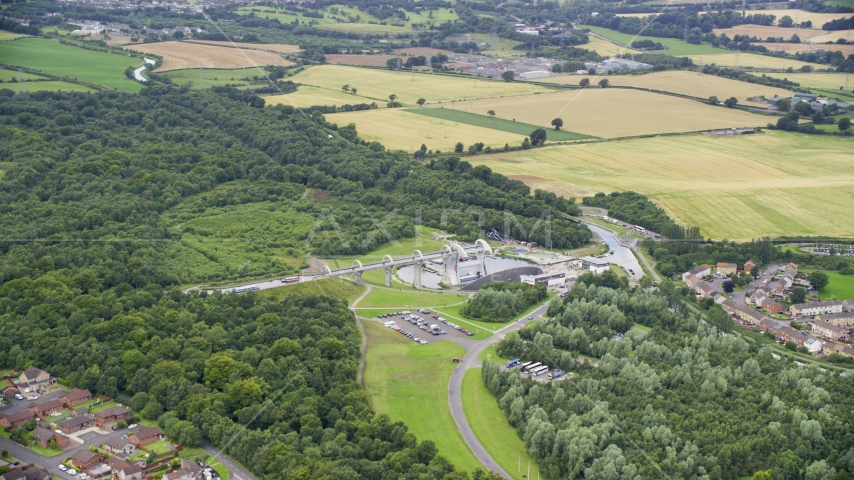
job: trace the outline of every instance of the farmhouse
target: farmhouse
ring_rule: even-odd
[[[815,320],[820,320],[836,326],[851,325],[854,321],[854,312],[848,311],[844,311],[840,313],[834,313],[822,314],[815,316]]]
[[[161,432],[158,428],[154,427],[140,426],[138,431],[128,437],[128,441],[129,441],[138,447],[157,441],[163,438]]]
[[[732,275],[737,273],[737,264],[733,263],[718,262],[716,266],[716,272],[723,275]]]
[[[16,413],[10,414],[0,413],[0,426],[10,428],[16,428],[36,418],[35,414],[31,410],[27,409]]]
[[[79,404],[87,402],[92,400],[92,394],[87,390],[83,390],[75,388],[70,392],[60,398],[67,408],[71,408]]]
[[[62,422],[58,425],[59,429],[65,433],[70,433],[94,426],[97,422],[96,418],[89,416],[77,416]]]
[[[842,313],[842,303],[836,299],[831,301],[802,303],[790,306],[789,310],[793,315],[800,316],[813,316],[830,313]]]
[[[97,466],[105,461],[104,457],[88,450],[80,450],[73,455],[70,459],[70,463],[82,471],[84,471]]]
[[[55,384],[56,379],[48,374],[48,373],[34,367],[30,367],[20,375],[18,388],[26,392],[31,392],[44,389],[45,388]]]
[[[704,264],[686,272],[682,274],[682,279],[684,283],[689,276],[693,276],[699,278],[697,279],[707,276],[711,275],[711,266]]]
[[[836,340],[847,337],[847,333],[845,329],[816,319],[812,324],[812,332],[832,340]]]
[[[63,449],[68,446],[70,440],[63,435],[58,434],[48,429],[40,427],[36,427],[31,433],[39,445],[44,448],[49,448],[51,440],[54,441],[57,448]]]
[[[111,480],[142,480],[142,468],[140,464],[135,462],[136,463],[130,464],[120,459],[111,461]]]
[[[58,414],[64,410],[64,405],[59,399],[55,399],[39,403],[32,402],[28,405],[28,409],[41,419],[49,416],[53,416]]]
[[[95,418],[100,424],[104,425],[126,419],[131,417],[132,415],[131,411],[126,408],[115,406],[93,414]]]

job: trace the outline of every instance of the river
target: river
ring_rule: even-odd
[[[614,253],[613,255],[606,257],[611,263],[618,265],[627,270],[633,270],[635,279],[641,279],[644,275],[643,270],[631,249],[620,244],[611,232],[603,228],[593,224],[585,223],[590,230],[600,235]]]
[[[142,82],[147,82],[147,79],[140,74],[148,65],[152,65],[156,64],[156,61],[148,58],[144,58],[145,64],[134,71],[134,75],[136,80]]]

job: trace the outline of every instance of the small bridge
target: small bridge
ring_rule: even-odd
[[[421,272],[424,262],[435,260],[442,260],[442,283],[449,286],[456,286],[460,285],[458,270],[458,264],[461,257],[468,257],[470,253],[475,255],[480,266],[481,275],[486,275],[485,262],[485,255],[494,253],[489,245],[484,239],[479,239],[471,246],[463,246],[455,242],[443,245],[441,251],[426,253],[416,250],[410,256],[394,258],[387,254],[380,262],[373,262],[364,264],[358,260],[354,261],[352,266],[331,270],[328,266],[324,266],[321,271],[321,277],[337,277],[349,275],[353,275],[356,284],[362,285],[362,274],[366,271],[383,269],[385,273],[385,286],[391,286],[394,268],[398,267],[414,265],[414,271],[413,286],[418,289],[422,289]]]

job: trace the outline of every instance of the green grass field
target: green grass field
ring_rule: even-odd
[[[497,353],[495,343],[483,350],[479,356],[479,359],[483,360],[489,358],[491,362],[500,363],[505,363],[509,361],[509,358],[500,357]]]
[[[466,370],[462,387],[462,395],[464,411],[467,419],[479,442],[495,461],[515,480],[527,479],[529,461],[531,478],[538,474],[539,468],[535,461],[528,453],[522,440],[518,435],[515,428],[510,425],[504,413],[500,408],[496,399],[483,383],[480,367]]]
[[[744,135],[726,138],[698,135],[651,138],[592,144],[559,146],[533,150],[474,157],[468,159],[475,165],[484,164],[499,172],[524,181],[534,188],[542,188],[567,196],[586,196],[601,192],[632,190],[650,196],[671,214],[687,224],[699,226],[706,237],[744,241],[764,236],[803,235],[854,236],[854,220],[849,213],[854,210],[854,158],[851,154],[854,138],[835,136],[813,136],[767,131],[759,135]]]
[[[452,358],[462,357],[466,350],[452,342],[438,342],[425,345],[418,345],[375,322],[363,322],[367,340],[367,356],[364,383],[374,412],[387,414],[395,421],[405,421],[410,431],[420,440],[433,440],[442,454],[459,470],[470,472],[481,466],[463,439],[454,422],[448,403],[448,386],[451,374],[456,364],[452,363]]]
[[[344,298],[351,302],[364,292],[365,287],[357,285],[347,280],[335,278],[324,278],[324,279],[280,287],[261,291],[260,295],[280,300],[288,296],[297,295],[323,295],[341,298]]]
[[[11,83],[13,87],[17,87],[17,79],[19,78],[19,74],[17,70],[7,69],[0,69],[0,81],[1,79],[0,85],[7,82]],[[30,74],[25,72],[21,72],[20,76],[21,75],[24,80],[47,80],[48,77]],[[12,88],[8,86],[4,86],[4,88]]]
[[[172,70],[162,73],[171,78],[173,82],[178,85],[192,84],[192,89],[210,88],[216,86],[223,86],[227,85],[236,86],[249,86],[251,77],[258,76],[260,77],[268,73],[262,69],[251,67],[252,68],[234,69],[211,69],[205,68],[203,72],[204,78],[201,82],[199,69]],[[266,80],[262,80],[255,83],[262,85],[267,84]]]
[[[1,30],[0,31],[0,41],[14,40],[15,39],[24,37],[28,37],[28,35],[15,33],[9,31]]]
[[[835,271],[828,271],[823,271],[828,275],[829,281],[828,285],[823,288],[819,293],[822,300],[830,300],[835,298],[839,300],[854,299],[854,275],[842,275]],[[808,274],[814,270],[798,270]]]
[[[547,140],[556,141],[568,141],[592,138],[589,136],[563,130],[556,130],[548,125],[541,126],[481,115],[453,109],[449,108],[421,108],[417,109],[408,109],[407,111],[436,118],[452,121],[528,136],[537,128],[547,128]]]
[[[124,70],[129,66],[138,66],[141,62],[137,58],[98,52],[61,44],[54,40],[43,38],[24,38],[0,43],[0,56],[5,64],[12,66],[23,66],[49,73],[76,79],[117,89],[123,84],[124,92],[137,92],[143,88],[141,84],[124,78]]]
[[[456,304],[464,301],[467,297],[463,295],[449,293],[449,294],[429,292],[425,292],[414,290],[398,290],[386,288],[376,288],[358,303],[358,308],[385,309],[404,309],[411,310],[419,308],[424,308],[428,309]]]
[[[668,47],[667,53],[674,56],[693,55],[712,55],[716,54],[727,53],[727,50],[722,48],[716,48],[708,44],[694,45],[678,39],[655,37],[640,35],[625,34],[608,28],[584,25],[581,27],[590,29],[591,31],[604,37],[626,45],[631,46],[633,41],[650,40],[660,43]]]
[[[340,5],[332,5],[321,10],[323,18],[308,17],[298,12],[275,9],[267,7],[241,7],[236,12],[242,15],[253,15],[259,18],[277,19],[281,22],[291,24],[296,20],[301,24],[342,31],[364,33],[407,33],[412,31],[412,23],[418,23],[426,26],[433,25],[439,25],[448,21],[454,21],[459,18],[456,13],[447,8],[433,9],[431,18],[430,10],[425,10],[420,13],[407,12],[408,20],[392,19],[382,20],[356,8]]]
[[[0,88],[7,88],[17,92],[22,84],[24,92],[47,91],[80,92],[93,92],[97,90],[87,86],[69,82],[57,81],[50,81],[24,82],[20,84],[16,82],[0,83]],[[125,83],[133,83],[129,81]]]

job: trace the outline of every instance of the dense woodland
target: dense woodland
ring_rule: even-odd
[[[581,282],[562,303],[549,310],[553,318],[545,323],[532,323],[497,344],[500,357],[539,361],[552,367],[569,369],[575,374],[564,381],[543,383],[520,377],[515,371],[501,372],[497,364],[484,363],[483,378],[547,478],[629,479],[652,478],[734,478],[770,469],[774,479],[854,479],[854,442],[848,421],[854,387],[848,377],[772,357],[770,350],[701,322],[689,311],[683,310],[680,296],[667,281],[658,292],[602,286]],[[634,322],[656,328],[642,336],[631,330],[619,341],[611,333],[627,331]],[[597,361],[598,366],[592,368],[587,360],[577,361],[582,354]]]
[[[538,283],[533,287],[521,282],[493,282],[483,285],[465,306],[459,311],[462,315],[472,318],[490,322],[503,322],[513,319],[530,307],[540,303],[548,297],[546,284]]]

